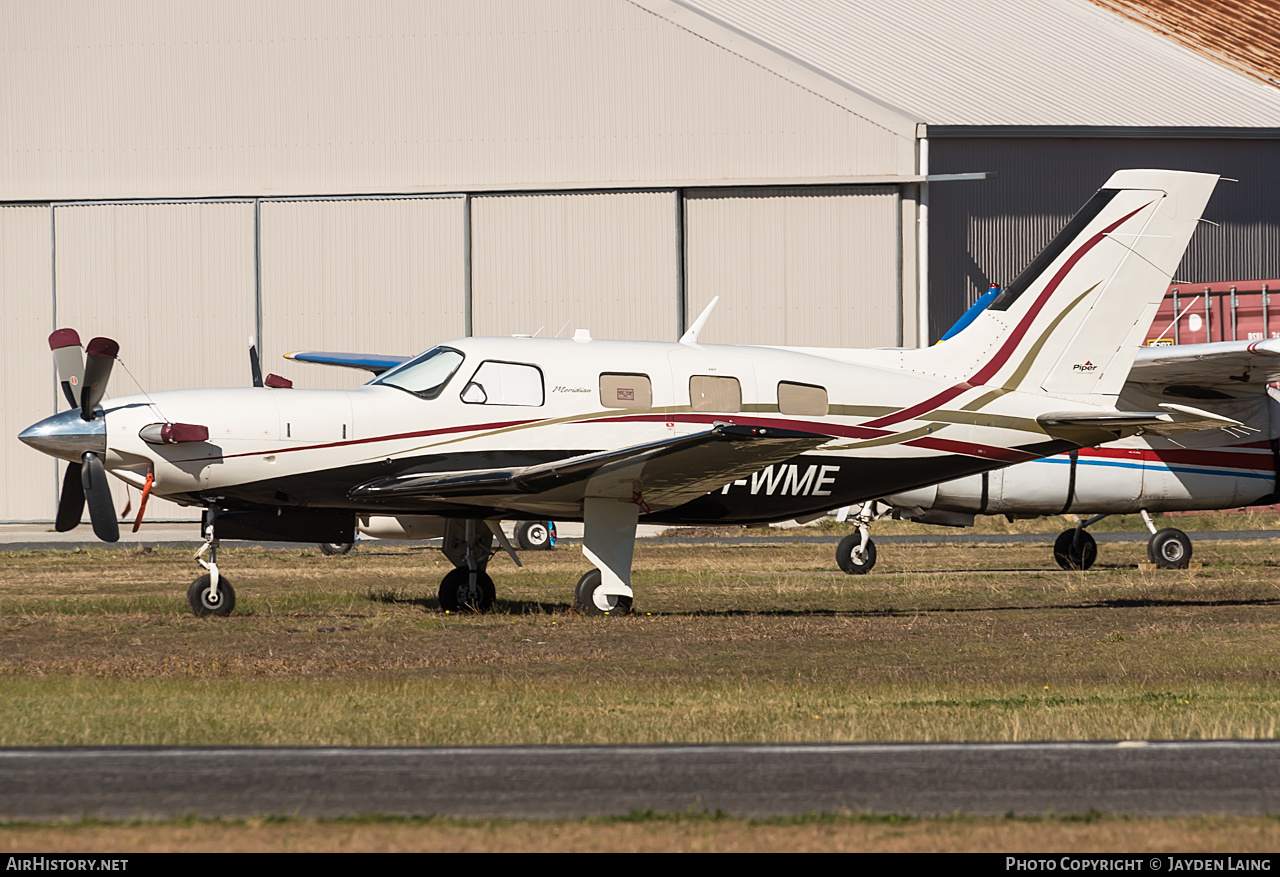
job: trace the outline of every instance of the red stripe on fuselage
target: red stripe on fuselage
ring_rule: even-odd
[[[356,439],[277,449],[269,449],[222,456],[221,459],[232,459],[242,457],[272,455],[301,451],[342,447],[406,439],[427,437],[467,431],[474,431],[478,432],[524,425],[539,422],[535,419],[470,425],[465,425]],[[190,462],[200,462],[209,458],[200,458],[182,459],[171,461],[175,463]]]

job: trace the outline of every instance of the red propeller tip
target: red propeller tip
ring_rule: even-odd
[[[117,357],[119,346],[117,342],[111,339],[103,337],[96,337],[90,341],[86,349],[89,355],[114,359]]]
[[[76,346],[80,346],[81,342],[76,330],[68,328],[55,330],[49,337],[49,343],[51,350],[57,350],[65,347]]]

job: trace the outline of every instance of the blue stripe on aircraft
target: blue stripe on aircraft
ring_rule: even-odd
[[[1272,480],[1275,476],[1273,472],[1262,472],[1255,470],[1221,469],[1207,469],[1182,466],[1162,466],[1158,464],[1131,463],[1119,461],[1095,460],[1079,460],[1078,465],[1117,468],[1149,470],[1166,469],[1173,473],[1208,475],[1224,477],[1239,477]],[[1049,463],[1057,465],[1070,465],[1070,460],[1051,458],[1046,458],[1034,462]]]

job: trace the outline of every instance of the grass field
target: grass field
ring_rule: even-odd
[[[441,613],[433,595],[447,565],[434,550],[381,549],[331,559],[314,550],[230,550],[220,558],[237,591],[237,614],[227,619],[194,619],[183,596],[198,570],[187,551],[0,552],[0,745],[227,744],[298,745],[455,745],[626,742],[1275,738],[1280,710],[1280,542],[1198,542],[1195,572],[1138,571],[1144,545],[1104,545],[1094,570],[1070,574],[1054,567],[1044,545],[884,546],[875,575],[849,578],[835,569],[833,547],[797,544],[734,547],[675,544],[656,538],[637,546],[635,617],[587,619],[569,611],[571,585],[587,566],[577,549],[523,554],[523,571],[500,555],[489,569],[499,586],[497,611],[484,617]],[[957,837],[1029,837],[1029,850],[1076,835],[1120,836],[1140,821],[1102,819],[1087,830],[1077,823],[973,820],[883,822],[851,820],[772,826],[784,836],[888,837],[925,848],[960,848]],[[714,847],[746,821],[658,819],[581,829],[581,835],[667,836],[676,847]],[[430,837],[450,848],[521,835],[528,825],[372,822],[360,831]],[[148,828],[82,826],[74,828],[9,827],[0,832],[0,845],[72,832],[155,832]],[[1277,848],[1276,820],[1226,821],[1256,841],[1230,849]],[[309,824],[218,825],[236,837],[301,837]],[[1180,824],[1168,834],[1174,840],[1225,838],[1221,824],[1200,833]],[[539,830],[566,837],[580,830],[572,823]],[[164,826],[168,837],[189,829]]]

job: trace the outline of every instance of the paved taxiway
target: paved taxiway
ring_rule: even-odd
[[[1099,812],[1145,816],[1216,814],[1253,815],[1280,813],[1280,741],[1177,743],[879,744],[595,746],[392,749],[145,747],[0,750],[0,820],[42,820],[88,817],[117,820],[142,817],[287,815],[319,818],[371,813],[545,819],[624,814],[649,807],[660,812],[716,811],[756,817],[824,812],[997,815]]]

